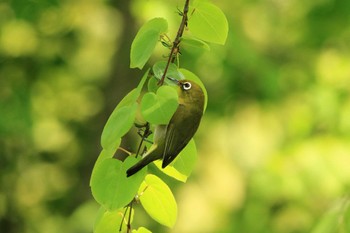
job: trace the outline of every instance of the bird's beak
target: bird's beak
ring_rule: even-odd
[[[169,77],[166,77],[177,85],[179,85],[179,81],[177,79]]]

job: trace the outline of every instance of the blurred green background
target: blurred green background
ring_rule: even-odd
[[[139,210],[135,216],[135,227],[142,225],[156,232],[199,233],[223,232],[252,233],[350,232],[349,190],[350,178],[350,0],[315,0],[311,1],[281,0],[260,1],[256,0],[220,0],[215,2],[225,13],[229,20],[230,30],[226,46],[212,46],[211,51],[195,55],[183,50],[180,66],[195,72],[207,86],[209,97],[208,109],[196,136],[199,158],[195,171],[186,184],[172,182],[179,209],[178,221],[174,229],[170,230],[156,224]],[[76,0],[3,0],[0,4],[0,232],[9,233],[80,233],[91,232],[98,206],[90,195],[89,180],[93,165],[101,149],[99,141],[104,124],[119,100],[138,83],[143,72],[129,69],[130,45],[139,27],[148,19],[159,16],[169,19],[169,34],[172,39],[180,21],[176,8],[183,8],[183,0]],[[152,63],[168,53],[164,48],[158,47]]]

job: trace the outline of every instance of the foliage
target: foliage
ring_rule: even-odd
[[[349,192],[350,84],[349,1],[337,0],[293,1],[268,1],[220,0],[214,2],[225,14],[230,28],[225,46],[210,44],[193,37],[191,30],[185,31],[181,41],[180,63],[170,65],[167,74],[180,80],[186,69],[202,80],[210,97],[201,125],[192,144],[199,155],[191,159],[196,163],[185,185],[166,175],[152,164],[147,171],[161,177],[171,189],[176,199],[178,213],[176,223],[172,229],[163,226],[150,218],[141,205],[134,205],[131,216],[135,232],[147,232],[146,227],[154,232],[179,232],[183,233],[222,232],[280,233],[301,232],[347,232],[349,215]],[[155,47],[143,71],[130,68],[130,47],[139,27],[152,18],[162,18],[168,21],[167,35],[173,39],[181,19],[176,8],[183,6],[183,0],[163,0],[31,1],[5,0],[0,2],[0,232],[56,233],[87,233],[92,231],[93,225],[102,232],[117,231],[125,215],[122,228],[126,230],[129,214],[125,209],[108,211],[100,207],[92,197],[89,182],[96,155],[100,153],[98,162],[114,157],[114,149],[120,146],[134,152],[140,139],[134,129],[122,137],[128,140],[104,141],[112,148],[100,150],[101,134],[108,118],[124,96],[136,87],[150,65],[155,77],[145,81],[142,90],[151,90],[156,93],[158,80],[165,70],[167,50],[172,41],[164,36]],[[178,168],[165,171],[178,175],[176,179],[185,180]],[[130,96],[124,102],[123,106],[131,106],[134,98]],[[135,119],[144,124],[137,109]],[[116,156],[123,154],[119,149]],[[177,72],[179,64],[181,73]]]
[[[206,106],[208,98],[204,85],[196,75],[186,69],[182,69],[174,64],[175,58],[179,61],[177,54],[181,49],[182,34],[187,24],[192,25],[187,28],[193,34],[186,37],[187,44],[202,50],[204,44],[208,47],[204,41],[221,44],[225,43],[228,32],[228,26],[226,18],[222,11],[210,2],[200,3],[190,4],[186,1],[184,11],[180,14],[183,18],[172,46],[168,46],[161,38],[169,38],[166,34],[168,24],[165,18],[155,18],[148,21],[141,27],[131,45],[130,60],[130,67],[142,69],[151,56],[158,42],[162,42],[165,48],[171,48],[167,62],[160,61],[155,63],[151,72],[147,70],[137,87],[126,95],[117,106],[109,118],[102,133],[101,142],[104,151],[108,151],[109,156],[102,152],[98,159],[93,170],[90,183],[93,195],[96,201],[104,207],[106,213],[117,210],[121,211],[127,205],[131,216],[133,203],[139,199],[140,203],[151,217],[158,222],[168,227],[174,227],[177,216],[177,204],[170,188],[161,179],[154,175],[146,174],[146,169],[142,170],[130,178],[126,177],[126,169],[138,160],[128,157],[123,162],[110,158],[120,146],[121,139],[132,127],[134,123],[145,122],[155,125],[167,125],[178,107],[178,93],[171,85],[161,85],[170,81],[164,77],[192,80],[198,82],[204,90]],[[167,175],[181,181],[185,182],[194,167],[197,155],[195,144],[193,139],[183,150],[173,163],[163,170],[159,162],[155,162],[157,167]],[[148,77],[149,79],[148,91],[141,96],[141,91]],[[136,157],[140,152],[144,137],[148,137],[145,128]],[[128,232],[131,230],[131,217],[125,230]],[[110,220],[114,222],[118,220],[119,216],[115,215],[115,219]],[[98,219],[98,226],[102,227],[103,223]],[[137,110],[141,111],[136,120]],[[191,16],[186,15],[191,8]],[[141,99],[139,104],[137,99]]]

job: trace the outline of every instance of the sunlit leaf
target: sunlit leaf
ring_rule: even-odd
[[[100,153],[97,159],[96,163],[103,161],[104,159],[111,158],[114,156],[115,151],[113,150],[109,150],[103,149]],[[121,142],[121,139],[119,139],[116,143],[116,145],[118,148]]]
[[[114,210],[123,207],[129,203],[135,196],[140,185],[146,174],[146,170],[142,170],[127,179],[126,174],[126,170],[138,161],[134,157],[128,156],[124,162],[112,158],[103,160],[102,162],[98,163],[93,171],[91,179],[91,187],[92,193],[96,201],[107,209],[110,210]]]
[[[209,42],[220,44],[225,44],[228,33],[228,22],[222,10],[213,4],[209,2],[203,1],[197,1],[196,4],[191,6],[190,10],[191,14],[189,17],[188,25],[190,30],[193,35],[202,40]]]
[[[190,71],[183,68],[180,68],[179,70],[183,75],[185,78],[186,79],[191,80],[195,82],[201,87],[203,91],[205,96],[204,111],[205,112],[207,105],[208,100],[208,96],[207,91],[204,85],[200,79],[200,78]]]
[[[153,233],[151,231],[143,227],[138,228],[137,230],[133,230],[132,233]]]
[[[141,27],[132,43],[130,55],[130,68],[138,68],[142,69],[145,64],[148,60],[152,53],[156,45],[159,40],[160,35],[166,32],[168,28],[167,21],[163,18],[154,18],[146,23]]]
[[[197,159],[197,151],[195,143],[193,139],[191,139],[187,146],[184,148],[176,158],[172,165],[173,167],[181,173],[187,176],[188,177],[191,173],[196,163]]]
[[[99,163],[106,159],[112,158],[114,156],[115,152],[115,150],[109,150],[103,149],[100,153],[95,163],[92,173],[94,173],[94,171]],[[118,139],[120,140],[116,142],[116,145],[118,148],[121,142],[121,139]],[[90,180],[90,187],[91,185],[91,178]]]
[[[142,205],[146,211],[153,219],[162,224],[169,227],[173,227],[176,221],[177,215],[177,205],[174,197],[169,187],[161,179],[154,175],[149,174],[145,178],[140,187],[139,192],[140,201]]]
[[[182,150],[172,163],[163,169],[162,166],[162,162],[160,161],[156,161],[154,162],[157,167],[158,168],[163,172],[169,176],[170,176],[180,181],[185,182],[186,182],[192,171],[195,166],[197,159],[197,152],[195,143],[193,139],[191,139],[187,146]]]
[[[154,161],[154,163],[159,170],[160,170],[167,175],[177,180],[185,183],[186,182],[188,177],[185,175],[181,173],[177,170],[171,165],[169,165],[164,168],[162,168],[162,161],[160,160],[156,160],[158,161]]]
[[[101,138],[101,144],[103,148],[109,151],[115,151],[119,145],[117,144],[122,136],[129,131],[132,126],[135,119],[136,112],[137,110],[137,106],[136,101],[140,94],[142,88],[147,78],[149,69],[144,75],[139,84],[138,87],[129,92],[119,103],[114,110],[107,121],[102,133]]]
[[[165,61],[160,61],[156,63],[155,63],[152,68],[154,76],[159,80],[161,79],[164,73],[166,66],[167,62]],[[167,70],[166,77],[169,77],[177,79],[177,80],[184,79],[183,75],[180,73],[176,65],[172,63],[170,63],[168,68]],[[165,83],[173,85],[174,83],[171,81],[167,79],[164,79]]]
[[[154,92],[155,94],[158,88],[159,88],[158,83],[159,79],[158,81],[157,79],[153,77],[149,79],[147,86],[147,88],[149,92]]]
[[[146,93],[143,97],[141,103],[141,111],[143,116],[145,120],[153,124],[167,124],[170,120],[176,109],[178,105],[178,95],[175,89],[171,87],[167,86],[162,86],[158,89],[156,94],[151,92]]]
[[[209,51],[210,49],[209,45],[203,41],[195,38],[194,37],[184,36],[181,39],[181,48],[190,52],[193,53],[199,52],[205,50],[205,51]]]
[[[148,76],[150,69],[147,69],[147,70],[140,81],[137,87],[137,91],[138,95],[139,95],[148,77]]]
[[[150,69],[148,69],[143,76],[140,81],[137,87],[128,93],[118,104],[114,111],[121,108],[121,107],[133,105],[137,100],[147,79],[149,72]]]
[[[133,125],[137,109],[137,103],[135,102],[134,104],[115,109],[109,118],[103,130],[101,137],[101,144],[104,149],[111,151],[117,149],[121,137],[128,132]]]
[[[130,210],[126,211],[126,216],[124,216],[125,210],[125,208],[109,211],[102,207],[101,207],[97,215],[97,217],[94,224],[94,233],[114,233],[119,232],[118,229],[119,229],[121,224],[122,224],[122,233],[126,233],[127,231],[127,225],[126,225],[129,215]],[[132,223],[134,212],[132,210],[131,215],[131,221]]]

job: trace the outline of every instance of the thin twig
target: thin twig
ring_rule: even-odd
[[[123,213],[122,218],[119,229],[119,232],[122,232],[123,224],[127,211],[129,207],[129,203],[125,208],[124,215]]]
[[[129,207],[129,213],[127,225],[127,232],[130,233],[131,233],[132,228],[131,227],[131,220],[132,210],[132,206],[133,202],[130,202]]]
[[[175,39],[173,42],[173,45],[170,52],[166,66],[163,74],[162,77],[158,83],[158,85],[163,85],[165,77],[169,67],[170,63],[174,63],[177,53],[179,53],[179,46],[184,30],[187,25],[188,16],[187,15],[189,8],[189,0],[186,0],[184,7],[184,9],[182,15],[182,20]]]

